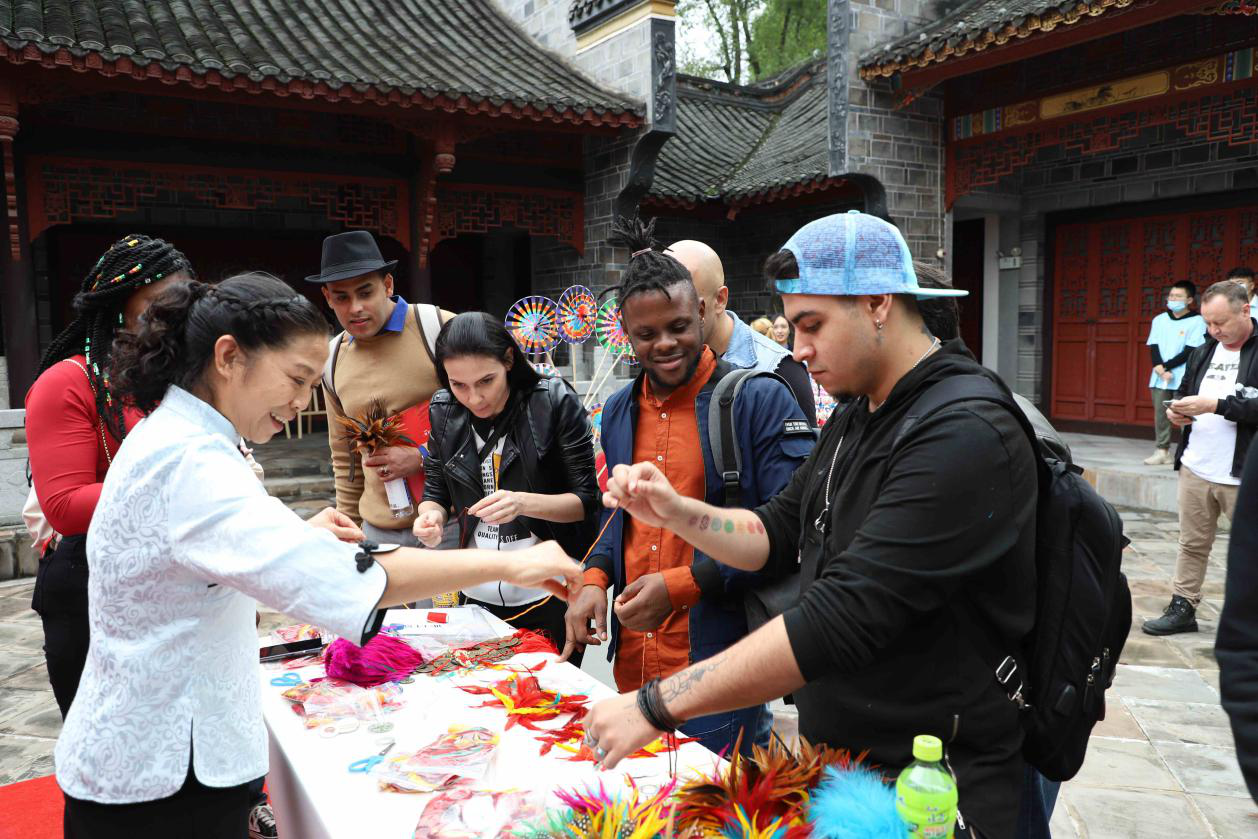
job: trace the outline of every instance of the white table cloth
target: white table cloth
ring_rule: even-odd
[[[592,763],[565,761],[569,754],[557,748],[542,757],[534,733],[518,725],[505,732],[507,716],[502,708],[476,708],[489,697],[465,693],[457,685],[488,685],[508,677],[508,672],[493,669],[436,677],[417,674],[411,684],[402,685],[406,706],[383,717],[395,727],[386,735],[370,733],[365,722],[357,730],[328,739],[305,725],[281,694],[288,688],[273,686],[270,680],[289,671],[260,668],[264,715],[270,738],[268,789],[281,837],[292,839],[411,839],[423,809],[433,794],[406,794],[380,791],[374,776],[348,772],[351,762],[379,753],[382,738],[397,740],[386,758],[421,748],[453,725],[483,726],[501,735],[482,786],[495,789],[514,788],[548,791],[547,806],[559,806],[549,790],[603,784],[611,794],[626,789],[626,774],[649,792],[670,778],[668,755],[622,761],[614,771],[600,773]],[[547,664],[537,674],[541,687],[587,694],[593,702],[614,695],[614,691],[570,664],[555,662],[555,656],[529,653],[507,660],[510,666]],[[407,632],[423,629],[442,631],[440,626],[426,623],[428,611],[450,612],[446,631],[455,631],[468,609],[447,610],[392,610],[384,623],[408,625]],[[695,770],[709,772],[720,759],[697,743],[683,744],[675,756],[680,778],[689,778]],[[306,677],[322,675],[321,666],[290,671]],[[477,609],[506,635],[513,631],[508,625]],[[558,726],[567,720],[562,716],[546,726]]]

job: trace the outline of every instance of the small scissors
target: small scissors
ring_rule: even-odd
[[[305,681],[301,676],[296,673],[291,672],[271,679],[271,685],[279,687],[293,687],[301,684]]]
[[[379,753],[353,762],[348,766],[348,771],[352,773],[368,773],[383,760],[385,755],[395,746],[395,741],[389,741]]]

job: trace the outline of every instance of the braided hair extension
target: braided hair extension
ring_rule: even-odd
[[[116,241],[100,258],[85,278],[73,302],[76,318],[52,340],[42,358],[39,373],[62,360],[81,352],[85,355],[87,372],[95,396],[97,412],[114,438],[122,441],[126,432],[121,402],[115,398],[109,368],[114,335],[123,324],[125,303],[135,291],[172,274],[182,272],[193,276],[191,264],[185,255],[168,242],[140,234],[130,234]]]
[[[313,304],[280,279],[260,271],[233,276],[216,285],[194,282],[176,284],[153,300],[135,333],[120,332],[113,345],[112,372],[116,393],[133,399],[142,410],[151,410],[160,402],[171,384],[192,391],[213,358],[216,341],[229,334],[244,351],[281,348],[299,334],[328,335],[328,322]]]
[[[659,242],[654,238],[655,218],[645,224],[636,213],[631,217],[619,216],[613,224],[612,232],[607,241],[611,246],[629,248],[632,252],[628,265],[623,273],[617,296],[619,304],[623,307],[626,299],[633,295],[650,291],[659,291],[670,297],[668,289],[682,282],[692,283],[690,272],[678,260],[662,251]]]

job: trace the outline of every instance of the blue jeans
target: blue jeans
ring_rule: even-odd
[[[713,752],[727,757],[732,753],[740,731],[744,732],[741,745],[742,755],[750,756],[753,745],[767,746],[771,735],[772,715],[765,704],[735,711],[697,717],[684,723],[680,730],[689,737],[697,737],[701,745]]]
[[[1024,771],[1024,785],[1019,810],[1017,839],[1051,839],[1050,826],[1051,817],[1060,787],[1060,782],[1050,781],[1028,764]]]

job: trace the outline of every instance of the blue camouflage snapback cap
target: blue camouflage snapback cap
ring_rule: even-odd
[[[798,278],[776,280],[777,292],[787,294],[819,294],[845,296],[906,293],[921,297],[965,296],[969,291],[953,289],[919,287],[908,246],[898,230],[888,222],[857,210],[813,220],[795,232],[782,248],[794,253],[799,273]]]

